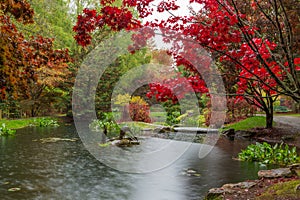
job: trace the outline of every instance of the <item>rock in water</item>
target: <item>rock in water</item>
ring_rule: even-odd
[[[111,142],[111,144],[117,146],[122,147],[135,145],[139,145],[141,143],[138,141],[133,141],[129,139],[124,139],[120,140],[115,140]]]

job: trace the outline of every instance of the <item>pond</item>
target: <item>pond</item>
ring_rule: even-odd
[[[220,139],[216,146],[209,155],[202,159],[198,159],[199,146],[193,145],[175,162],[171,165],[161,170],[149,173],[139,174],[127,173],[118,171],[106,166],[92,156],[85,148],[80,140],[74,142],[64,141],[60,141],[53,143],[43,143],[37,140],[50,137],[73,138],[79,138],[74,127],[73,125],[54,128],[38,128],[30,127],[18,130],[16,136],[0,138],[0,196],[2,200],[7,199],[67,199],[90,199],[113,200],[170,200],[185,200],[202,199],[210,188],[214,187],[218,187],[225,183],[242,181],[248,179],[254,179],[259,169],[258,165],[235,161],[231,157],[237,154],[239,150],[247,145],[247,142],[230,141],[226,139]],[[198,176],[187,176],[184,172],[191,168],[197,172]],[[147,148],[158,141],[163,139],[148,139]],[[8,190],[11,188],[18,188],[21,190],[12,192]],[[144,148],[141,144],[139,148]]]

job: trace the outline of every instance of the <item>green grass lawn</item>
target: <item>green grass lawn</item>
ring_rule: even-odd
[[[247,130],[258,127],[265,127],[266,125],[266,120],[264,116],[253,116],[255,117],[250,117],[244,120],[240,121],[236,123],[227,125],[225,128],[226,129],[232,128],[236,130]]]
[[[157,122],[165,122],[167,117],[167,113],[165,112],[150,112],[150,115],[151,119],[152,119]]]
[[[4,123],[5,123],[6,127],[10,129],[18,129],[23,128],[28,126],[34,122],[34,119],[38,119],[36,118],[25,118],[23,119],[18,119],[12,120],[4,119],[0,120],[0,125]],[[46,118],[48,118],[47,116]],[[51,118],[50,116],[49,118]]]
[[[28,126],[32,123],[33,123],[34,118],[33,120],[33,118],[25,118],[27,119],[22,119],[10,120],[4,119],[0,120],[0,124],[1,124],[5,123],[6,127],[10,129],[18,129]]]
[[[167,113],[165,112],[150,112],[150,116],[153,117],[163,117],[167,115]]]

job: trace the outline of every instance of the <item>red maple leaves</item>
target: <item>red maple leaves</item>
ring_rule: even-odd
[[[120,8],[115,6],[104,6],[98,14],[96,10],[84,9],[83,14],[78,16],[77,22],[73,29],[76,33],[75,38],[79,45],[84,46],[91,44],[92,37],[91,33],[97,29],[100,29],[107,25],[111,30],[115,31],[126,30],[130,30],[135,29],[141,27],[141,24],[139,20],[134,19],[132,13],[128,8],[124,7]],[[105,5],[110,3],[114,1],[101,1],[102,4]]]
[[[287,51],[283,45],[288,45],[283,39],[279,40],[281,44],[278,43],[276,36],[270,35],[266,37],[268,27],[261,27],[257,26],[256,21],[269,22],[272,16],[258,10],[261,9],[275,9],[270,2],[262,5],[260,1],[248,2],[250,6],[244,9],[242,3],[237,1],[194,0],[190,0],[189,3],[196,3],[202,6],[200,10],[190,15],[175,16],[171,12],[180,8],[179,1],[172,0],[164,1],[159,1],[156,5],[156,11],[169,13],[169,17],[165,19],[157,19],[154,21],[141,23],[141,20],[152,14],[155,8],[152,4],[154,0],[123,0],[121,6],[112,6],[115,0],[102,0],[101,4],[103,7],[99,13],[93,10],[85,10],[83,15],[78,16],[78,21],[74,29],[78,33],[75,37],[78,43],[84,46],[90,44],[93,31],[104,26],[110,27],[112,31],[129,30],[144,27],[150,27],[160,29],[163,35],[168,35],[168,31],[176,32],[175,37],[182,39],[181,43],[175,42],[169,37],[165,37],[164,41],[173,45],[170,52],[174,57],[177,66],[183,65],[185,69],[191,72],[187,77],[178,76],[172,80],[167,80],[162,83],[156,83],[150,84],[151,91],[149,97],[155,97],[159,100],[164,101],[169,98],[175,101],[183,96],[184,91],[175,95],[176,91],[181,91],[182,84],[185,80],[190,83],[194,91],[203,93],[208,92],[206,85],[202,78],[199,74],[193,72],[199,71],[199,65],[205,72],[209,72],[208,68],[212,67],[210,62],[199,64],[200,60],[193,51],[194,47],[190,44],[183,42],[186,39],[192,40],[195,44],[203,46],[218,63],[223,68],[234,66],[237,72],[237,94],[242,96],[248,92],[249,86],[259,88],[272,95],[287,89],[283,82],[291,73],[294,80],[298,80],[296,74],[300,69],[300,58],[285,54],[280,57],[276,56],[282,49]],[[133,51],[145,45],[145,40],[149,37],[144,37],[144,34],[138,34],[132,37],[135,42],[131,49]],[[274,21],[275,27],[281,29],[286,27],[285,21],[278,25]],[[138,17],[132,14],[132,10],[138,13]],[[258,93],[256,95],[262,95]]]

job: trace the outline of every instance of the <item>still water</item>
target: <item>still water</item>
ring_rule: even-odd
[[[51,137],[72,138],[79,138],[73,126],[63,126],[56,128],[38,128],[30,127],[18,130],[16,136],[0,138],[0,200],[21,199],[29,199],[78,200],[174,200],[195,200],[202,199],[210,188],[215,187],[219,187],[223,184],[232,182],[236,182],[255,178],[259,167],[256,165],[235,161],[231,158],[238,153],[240,149],[246,146],[248,142],[235,142],[224,139],[220,139],[218,143],[209,155],[202,159],[198,158],[199,149],[197,145],[193,146],[179,159],[174,163],[168,167],[158,171],[144,174],[136,174],[121,172],[106,166],[93,157],[84,147],[80,140],[75,142],[61,141],[53,143],[41,143],[38,139]],[[201,176],[188,176],[182,173],[188,169],[193,169]],[[11,188],[20,188],[20,190],[13,192],[7,191]],[[157,142],[157,139],[153,140],[149,139],[147,145]],[[141,144],[139,148],[144,148]]]

